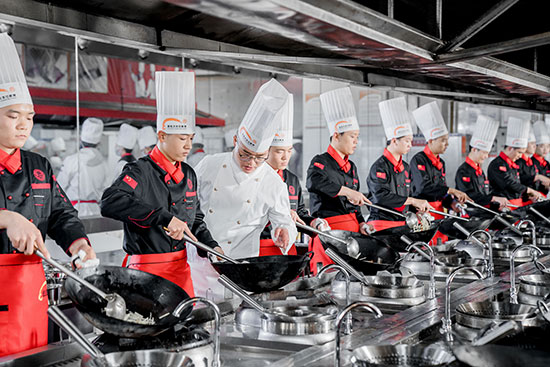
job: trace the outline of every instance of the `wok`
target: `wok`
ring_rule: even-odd
[[[190,313],[192,308],[187,308],[178,318],[172,315],[172,311],[183,301],[189,298],[188,294],[181,288],[168,280],[152,274],[128,268],[113,266],[100,266],[92,268],[85,268],[77,271],[77,274],[92,284],[108,293],[115,292],[121,295],[126,301],[128,310],[138,313],[145,317],[152,315],[156,322],[152,325],[147,325],[116,319],[108,316],[102,312],[105,302],[102,298],[77,282],[69,278],[65,283],[65,289],[80,313],[94,326],[107,333],[122,337],[131,338],[157,335],[173,326]]]
[[[550,200],[545,200],[538,202],[534,203],[524,206],[518,208],[512,211],[513,215],[515,216],[519,216],[523,218],[524,218],[528,215],[532,215],[531,210],[530,212],[529,208],[533,208],[540,212],[543,216],[549,217],[550,215]]]
[[[467,236],[453,226],[453,223],[457,221],[451,218],[447,218],[442,220],[441,224],[439,227],[439,231],[450,238],[463,239],[463,240],[467,238]],[[463,227],[470,233],[477,230],[484,230],[488,228],[492,221],[492,219],[487,218],[483,218],[475,217],[477,218],[472,218],[467,222],[461,221],[459,224]]]
[[[434,236],[440,225],[442,220],[437,220],[432,222],[429,229],[417,232],[413,232],[412,229],[407,226],[402,226],[390,228],[375,232],[370,236],[382,241],[393,249],[400,252],[406,252],[407,243],[406,244],[400,240],[401,236],[405,235],[413,242],[421,242],[428,243]]]
[[[278,255],[246,258],[240,260],[245,262],[235,264],[225,261],[211,263],[214,268],[218,273],[226,276],[240,287],[250,292],[261,293],[276,290],[296,279],[309,263],[310,256],[313,252],[309,252],[301,256],[293,255]]]
[[[391,268],[399,258],[399,253],[389,246],[383,241],[372,236],[365,236],[359,233],[341,230],[332,230],[328,232],[335,237],[344,238],[352,237],[359,243],[359,255],[356,259],[348,255],[346,246],[339,242],[333,241],[327,238],[320,237],[321,243],[325,249],[331,248],[356,270],[366,275],[374,275],[379,271]]]

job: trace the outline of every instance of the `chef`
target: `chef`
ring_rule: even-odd
[[[98,215],[100,214],[99,204],[98,204],[104,189],[108,186],[111,177],[108,172],[108,165],[100,151],[97,148],[103,132],[103,123],[100,119],[94,118],[88,118],[83,123],[81,129],[81,147],[80,152],[75,153],[65,158],[58,177],[59,184],[66,190],[68,197],[79,213],[79,217]]]
[[[401,212],[407,212],[410,205],[414,206],[418,212],[424,212],[431,208],[426,200],[411,197],[409,164],[403,160],[403,155],[408,153],[411,147],[413,137],[409,113],[406,106],[406,100],[402,97],[379,102],[379,108],[387,140],[387,145],[381,157],[377,159],[371,167],[367,182],[371,200],[375,204]],[[380,230],[405,225],[405,221],[401,217],[375,208],[370,208],[369,224],[376,230]]]
[[[303,198],[301,184],[297,176],[287,169],[290,160],[293,153],[293,118],[294,114],[293,101],[293,95],[289,94],[287,100],[282,108],[276,116],[276,121],[279,127],[271,144],[267,161],[268,165],[275,170],[279,176],[287,186],[287,192],[290,203],[291,214],[294,221],[303,224],[325,230],[330,228],[325,220],[312,217],[306,208]],[[276,246],[271,238],[271,225],[267,225],[261,235],[260,240],[260,246],[262,254],[281,255],[281,250]],[[296,250],[293,245],[287,254],[296,255]]]
[[[153,150],[156,145],[157,141],[157,136],[152,126],[146,126],[139,129],[138,134],[138,146],[142,155],[146,156]]]
[[[529,130],[529,121],[525,121],[514,117],[510,117],[508,123],[505,147],[500,153],[490,164],[488,168],[488,177],[493,195],[505,197],[509,200],[511,204],[520,206],[524,205],[523,196],[527,204],[529,199],[534,199],[543,198],[543,195],[531,188],[521,183],[519,170],[519,166],[515,163],[525,152],[528,144]]]
[[[534,164],[537,169],[539,174],[543,175],[550,178],[550,166],[549,162],[544,158],[550,151],[550,139],[545,122],[539,120],[533,124],[533,128],[536,139],[536,147],[535,154],[533,154],[532,159]],[[547,195],[549,191],[547,187],[539,187],[537,190],[546,195]]]
[[[65,140],[61,137],[57,137],[52,139],[50,143],[51,153],[49,160],[55,173],[57,176],[62,166],[63,162],[62,156],[63,156],[66,150],[66,145]]]
[[[195,118],[195,81],[193,72],[157,72],[155,76],[157,102],[157,123],[158,143],[149,155],[126,165],[122,173],[115,181],[112,186],[106,189],[101,202],[102,215],[122,221],[124,225],[124,249],[128,254],[125,261],[129,267],[154,274],[169,280],[181,287],[192,297],[194,292],[190,269],[187,260],[186,244],[183,238],[184,233],[194,240],[198,240],[211,247],[221,250],[211,235],[204,221],[197,195],[197,178],[192,168],[183,162],[190,151],[194,132]]]
[[[483,115],[478,115],[474,131],[470,141],[470,150],[464,163],[459,166],[455,178],[456,188],[464,192],[476,203],[487,207],[494,206],[494,209],[501,209],[510,204],[507,198],[492,195],[490,191],[490,186],[482,167],[483,162],[487,159],[490,152],[499,127],[499,123],[491,118]]]
[[[368,227],[361,212],[361,206],[370,202],[360,191],[360,182],[356,165],[349,159],[349,155],[353,154],[358,143],[359,128],[350,88],[346,87],[322,93],[320,97],[322,109],[327,123],[330,135],[330,143],[326,152],[315,156],[312,160],[308,169],[306,185],[310,195],[310,208],[313,216],[325,219],[331,228],[367,234]],[[322,244],[317,236],[310,241],[309,248],[314,254],[311,263],[311,270],[316,274],[318,262],[324,265],[331,264],[332,260],[325,254]]]
[[[136,144],[138,135],[138,129],[126,123],[121,124],[117,137],[116,146],[117,152],[120,157],[115,168],[114,174],[114,178],[117,178],[121,173],[124,167],[127,163],[136,161],[136,159],[132,152]]]
[[[197,126],[196,129],[195,135],[193,139],[193,143],[191,151],[187,159],[186,163],[195,168],[197,164],[203,159],[206,154],[204,150],[204,137],[201,128]]]
[[[544,175],[540,174],[531,157],[535,153],[537,144],[533,126],[529,122],[529,133],[528,144],[525,152],[516,162],[519,167],[520,179],[521,183],[540,192],[546,191],[550,183],[550,179]]]
[[[35,153],[20,150],[30,135],[33,126],[34,108],[14,42],[5,32],[0,37],[0,230],[0,282],[2,286],[0,293],[0,357],[45,345],[47,344],[48,330],[46,282],[41,259],[33,254],[35,246],[49,257],[43,240],[47,234],[67,253],[76,254],[81,250],[86,253],[84,261],[96,257],[90,245],[76,211],[57,182],[47,159]]]
[[[296,239],[297,231],[291,216],[287,187],[278,174],[269,165],[265,164],[277,127],[274,118],[286,101],[289,94],[283,86],[274,79],[262,85],[248,109],[237,131],[236,145],[232,152],[209,155],[202,159],[196,168],[199,179],[199,191],[201,203],[205,211],[205,221],[208,225],[214,238],[228,255],[235,258],[242,258],[266,255],[260,245],[260,235],[269,221],[271,225],[271,237],[276,245],[285,255]]]

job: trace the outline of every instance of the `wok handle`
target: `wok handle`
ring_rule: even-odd
[[[77,343],[85,349],[92,357],[102,359],[106,356],[94,345],[89,341],[86,338],[82,332],[65,316],[57,306],[53,305],[48,308],[47,312],[50,318],[62,329],[75,339]]]
[[[490,213],[496,216],[497,216],[501,215],[499,213],[492,210],[481,205],[476,203],[473,201],[467,200],[469,201],[466,201],[467,204],[475,207]]]
[[[269,313],[269,311],[261,305],[254,299],[250,296],[242,289],[232,281],[225,275],[221,274],[219,278],[218,277],[218,282],[243,299],[245,302],[258,311],[263,314],[265,313]]]
[[[92,291],[97,294],[105,300],[109,301],[107,298],[107,294],[95,286],[69,270],[64,266],[59,263],[55,260],[51,258],[46,258],[42,253],[42,252],[35,248],[35,254],[47,263],[52,266],[56,268],[65,274],[70,278],[74,280],[84,286],[88,288]]]
[[[368,283],[362,274],[358,272],[358,271],[342,258],[331,248],[327,248],[325,251],[326,255],[330,258],[337,264],[344,268],[347,272],[356,278],[361,282],[366,285],[368,285]]]
[[[454,215],[440,211],[434,209],[430,209],[429,212],[451,218],[464,221],[469,221],[469,219]]]
[[[344,240],[317,229],[310,226],[301,224],[296,222],[296,226],[299,228],[310,231],[319,235],[324,236],[333,240],[347,245],[347,242]]]
[[[534,208],[532,207],[530,207],[529,210],[548,223],[550,223],[550,219],[549,219],[546,217],[540,212]]]
[[[365,203],[365,205],[370,207],[375,208],[379,210],[385,211],[392,214],[406,219],[407,218],[406,215],[400,212],[374,204]]]
[[[226,255],[221,253],[202,243],[197,241],[192,240],[189,236],[184,233],[183,238],[184,240],[205,251],[213,254],[233,264],[240,264],[240,262]]]
[[[494,218],[502,224],[504,225],[515,233],[519,235],[524,235],[519,230],[510,223],[503,218],[501,217],[500,213],[497,212],[483,206],[472,201],[467,201],[468,204],[480,209],[481,209],[494,215],[495,216]]]

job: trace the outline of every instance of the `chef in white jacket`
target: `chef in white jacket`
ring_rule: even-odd
[[[289,92],[273,78],[261,87],[248,109],[237,131],[237,143],[232,152],[209,155],[202,159],[196,167],[196,171],[199,178],[199,197],[205,216],[205,220],[212,235],[227,255],[236,258],[243,258],[261,256],[260,243],[260,234],[269,222],[272,226],[271,235],[274,242],[285,254],[295,240],[297,231],[290,214],[290,205],[286,185],[275,171],[266,163],[268,152],[278,126],[274,119],[288,98]]]
[[[79,217],[100,215],[99,201],[105,188],[109,183],[108,165],[103,156],[97,148],[103,132],[103,122],[97,118],[88,118],[83,123],[81,129],[81,147],[80,151],[69,156],[65,159],[57,180],[65,191],[72,204],[79,211]]]
[[[153,150],[156,145],[157,141],[157,136],[155,131],[152,126],[146,126],[139,129],[138,134],[138,145],[142,156],[146,156]]]
[[[117,163],[113,176],[112,175],[113,180],[119,177],[124,167],[127,163],[136,161],[136,157],[132,153],[137,141],[138,135],[138,129],[124,122],[120,127],[117,137],[116,148],[117,152],[120,157],[119,161]]]

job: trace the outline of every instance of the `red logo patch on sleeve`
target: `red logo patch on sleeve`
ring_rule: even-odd
[[[291,185],[289,187],[288,185],[288,190],[290,195],[295,195],[295,187]]]
[[[417,165],[417,168],[422,171],[425,171],[426,170],[425,165],[419,165],[421,164]]]
[[[39,169],[35,169],[33,172],[34,177],[40,181],[44,181],[45,179],[45,175],[43,171]]]
[[[462,180],[465,182],[471,182],[471,181],[470,177],[462,177]]]
[[[499,166],[499,170],[504,172],[508,171],[507,170],[505,166]]]
[[[124,182],[134,189],[137,187],[138,183],[137,181],[136,181],[131,177],[127,175],[126,175],[123,180]]]
[[[314,165],[315,166],[323,170],[324,169],[324,165],[318,162],[315,162]]]
[[[386,179],[387,177],[386,173],[384,172],[376,172],[376,177],[383,179]]]
[[[193,189],[193,181],[192,183],[191,179],[188,178],[187,183],[188,188],[191,190]]]

